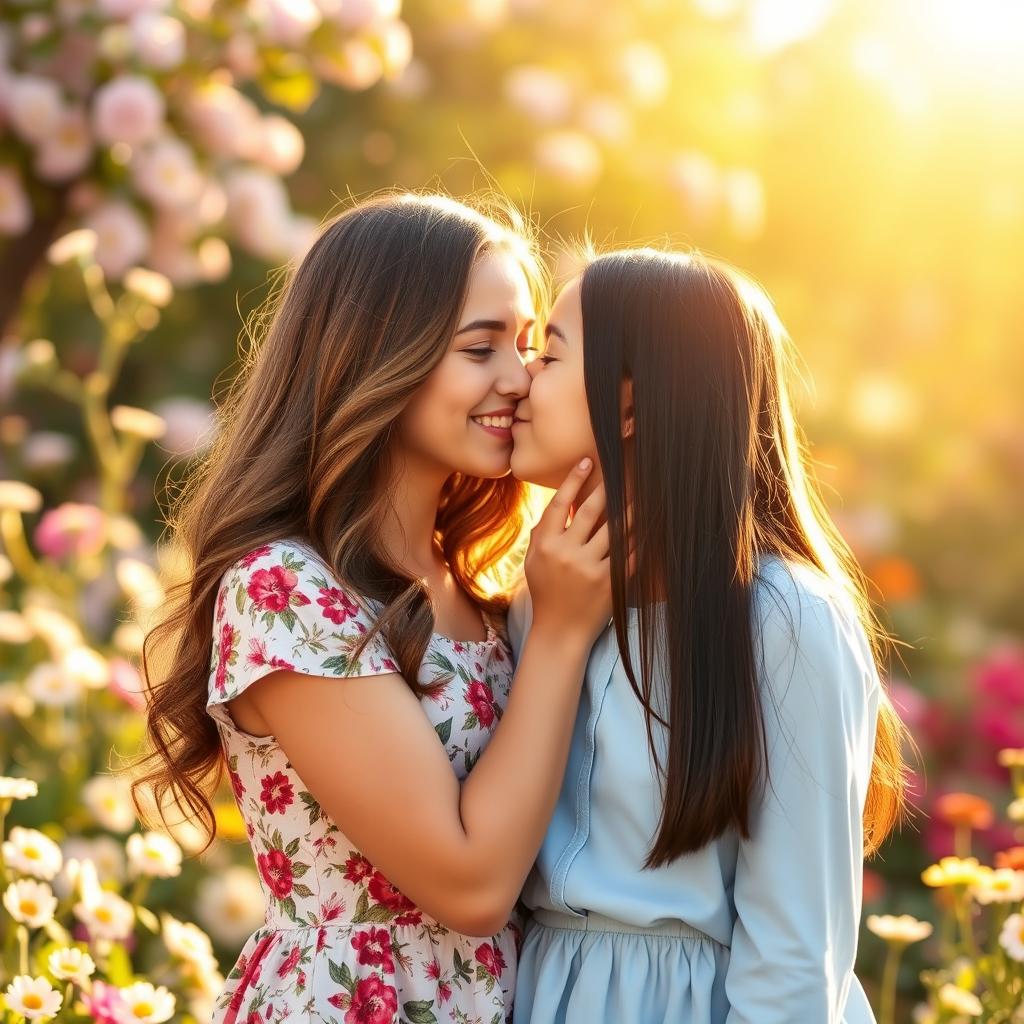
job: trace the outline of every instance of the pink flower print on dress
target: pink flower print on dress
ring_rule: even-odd
[[[246,555],[240,560],[239,564],[248,569],[258,560],[271,552],[271,547],[267,544],[254,550]]]
[[[281,772],[277,772],[272,775],[265,776],[261,781],[262,787],[260,798],[269,813],[283,813],[294,800],[294,788],[288,777]]]
[[[274,668],[291,670],[295,668],[294,664],[276,655],[268,656],[265,641],[259,638],[251,638],[246,662],[247,666],[268,666]]]
[[[282,900],[288,897],[292,890],[293,884],[293,875],[291,861],[282,850],[273,849],[265,854],[258,854],[257,865],[262,877],[277,899]]]
[[[374,873],[374,868],[367,858],[358,853],[352,852],[352,854],[346,862],[345,867],[345,879],[356,884]]]
[[[480,725],[489,729],[495,721],[496,711],[493,693],[484,683],[474,680],[467,686],[466,696]]]
[[[385,974],[392,974],[396,971],[392,953],[391,933],[387,930],[382,928],[372,928],[366,932],[360,932],[352,936],[351,943],[357,954],[358,963],[374,967],[380,967]]]
[[[228,666],[237,662],[237,653],[235,649],[236,637],[236,631],[230,623],[224,623],[220,630],[218,658],[215,681],[218,689],[222,691],[226,689],[228,670]]]
[[[396,990],[374,975],[357,982],[352,997],[351,1005],[344,1018],[345,1024],[391,1024],[395,1018],[398,1003]]]
[[[416,910],[415,905],[379,872],[375,871],[368,884],[369,896],[378,904],[397,913],[405,913]]]
[[[300,605],[310,605],[310,599],[303,594],[294,592],[298,582],[298,577],[295,571],[282,565],[276,565],[266,569],[260,569],[253,572],[246,588],[248,595],[260,611],[278,613],[287,610],[291,604]]]
[[[333,623],[340,625],[357,616],[359,612],[359,605],[343,591],[337,587],[320,587],[320,595],[315,602],[324,609],[322,615]]]

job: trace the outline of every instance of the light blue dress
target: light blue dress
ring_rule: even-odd
[[[762,558],[754,594],[755,628],[771,783],[753,816],[749,841],[730,831],[695,853],[652,871],[642,867],[660,819],[661,793],[649,753],[642,709],[623,671],[612,627],[604,631],[591,652],[567,768],[554,816],[522,897],[531,914],[519,966],[514,1013],[515,1024],[871,1024],[875,1016],[853,971],[861,910],[862,816],[873,754],[880,685],[866,637],[851,604],[817,572],[770,557]],[[517,660],[532,617],[526,589],[515,597],[508,618]],[[636,665],[640,665],[636,613],[628,630]],[[664,751],[665,729],[655,734]]]

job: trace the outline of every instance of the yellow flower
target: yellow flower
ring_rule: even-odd
[[[50,262],[56,266],[76,258],[88,258],[94,255],[97,243],[97,233],[91,229],[85,228],[73,231],[63,236],[50,245],[47,255]]]
[[[887,942],[902,944],[908,944],[925,939],[932,934],[933,926],[928,922],[919,920],[909,915],[869,915],[866,922],[869,930]]]
[[[969,886],[978,880],[980,865],[976,858],[970,857],[963,859],[951,856],[941,858],[940,863],[931,865],[922,872],[922,879],[925,884],[934,888],[957,886]]]
[[[167,277],[159,273],[142,268],[136,267],[126,273],[123,281],[125,288],[151,304],[161,308],[167,306],[173,296],[173,286]]]
[[[983,1009],[979,999],[972,993],[958,987],[950,982],[940,988],[938,992],[938,999],[942,1009],[969,1016],[981,1016]]]

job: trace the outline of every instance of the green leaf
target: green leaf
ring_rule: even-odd
[[[285,849],[285,852],[289,858],[293,857],[297,853],[301,843],[300,838],[296,838],[290,842]]]
[[[294,612],[290,608],[286,608],[277,614],[290,633],[294,631],[294,627],[298,619]]]
[[[121,944],[113,944],[109,953],[105,980],[118,987],[125,987],[132,983],[134,977],[130,960],[127,950]]]
[[[281,908],[291,920],[298,921],[295,902],[290,897],[281,900],[280,903]]]
[[[321,667],[337,674],[343,674],[348,671],[349,663],[348,655],[342,654],[329,657],[323,660]]]
[[[239,614],[244,614],[246,594],[245,587],[239,584],[236,590],[235,600],[236,608]]]
[[[298,862],[292,862],[292,872],[293,878],[299,878],[305,875],[309,870],[310,865]]]
[[[301,883],[293,883],[293,892],[300,897],[307,898],[311,897],[313,894],[312,890],[307,886]]]
[[[329,960],[329,971],[331,979],[351,993],[354,992],[355,982],[347,963],[338,964]]]
[[[453,718],[450,717],[448,720],[435,726],[435,729],[442,743],[446,744],[450,740]]]
[[[432,1010],[433,1000],[409,1001],[403,1004],[403,1011],[411,1024],[437,1024],[437,1019]]]
[[[364,889],[360,894],[358,899],[356,909],[352,921],[353,924],[359,924],[366,923],[369,904],[368,895]]]
[[[160,923],[156,916],[147,908],[143,906],[136,906],[136,913],[139,920],[148,930],[155,934],[160,933]]]

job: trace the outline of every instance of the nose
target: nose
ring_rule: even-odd
[[[510,358],[504,360],[501,374],[495,389],[501,394],[517,399],[524,397],[529,392],[532,379],[531,373],[519,357],[518,353],[513,353]]]

